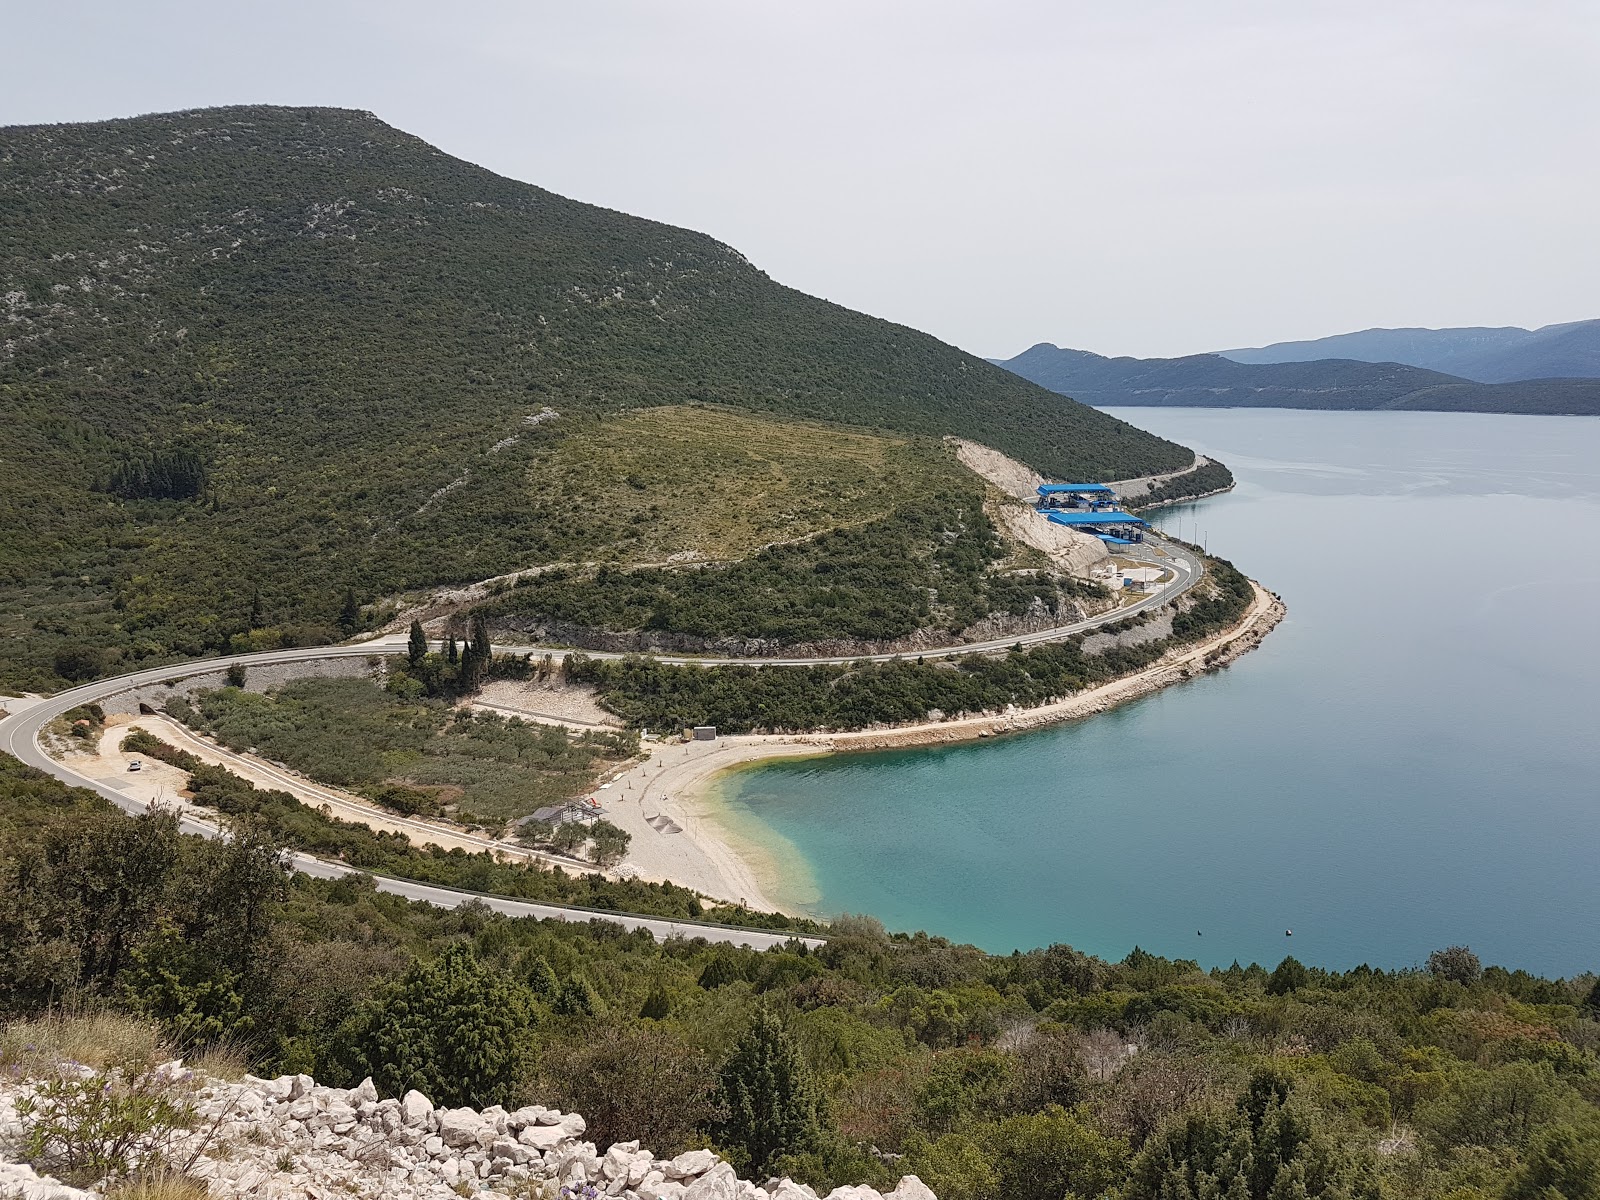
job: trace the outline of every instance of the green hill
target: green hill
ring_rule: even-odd
[[[1039,343],[1010,360],[993,360],[1026,379],[1095,406],[1264,407],[1336,410],[1457,411],[1538,415],[1594,415],[1600,412],[1600,378],[1541,378],[1486,384],[1395,361],[1373,362],[1348,358],[1237,361],[1227,355],[1203,354],[1171,359],[1109,358],[1088,352]]]
[[[361,112],[243,106],[88,124],[0,129],[0,401],[8,433],[0,469],[0,683],[44,686],[133,664],[226,649],[251,628],[288,643],[333,637],[341,611],[417,586],[471,579],[574,556],[644,562],[638,530],[664,505],[652,477],[550,488],[539,474],[555,446],[628,409],[711,404],[775,420],[863,427],[923,440],[954,433],[1000,448],[1052,476],[1128,477],[1184,466],[1188,451],[1056,395],[927,336],[784,288],[715,239],[565,199],[460,161]],[[575,496],[633,486],[641,503],[629,516],[593,521]]]

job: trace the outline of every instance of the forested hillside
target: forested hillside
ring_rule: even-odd
[[[129,664],[253,644],[324,639],[361,624],[361,605],[409,587],[475,578],[571,556],[626,559],[627,520],[598,525],[539,489],[538,469],[562,440],[580,438],[606,415],[654,406],[719,405],[781,421],[800,419],[930,438],[949,433],[988,443],[1054,476],[1125,477],[1183,467],[1185,450],[1060,397],[924,335],[784,288],[715,239],[568,200],[462,162],[359,111],[251,106],[0,132],[0,402],[7,430],[0,484],[0,681],[48,687]],[[642,503],[632,517],[648,521],[650,478],[633,479]]]
[[[1514,382],[1482,383],[1395,361],[1372,362],[1338,358],[1243,362],[1215,353],[1168,359],[1110,358],[1088,352],[1041,343],[1000,364],[1024,377],[1087,404],[1103,406],[1263,407],[1341,410],[1397,410],[1586,415],[1600,414],[1600,378],[1538,378]]]
[[[1376,328],[1312,340],[1275,343],[1270,346],[1220,351],[1223,356],[1239,363],[1281,363],[1335,358],[1410,364],[1480,382],[1503,382],[1561,378],[1600,378],[1600,319],[1549,325],[1533,330],[1515,327],[1415,328]]]
[[[156,1024],[188,1059],[219,1045],[261,1075],[307,1071],[326,1084],[353,1086],[370,1074],[384,1097],[418,1087],[439,1105],[548,1103],[582,1113],[598,1146],[641,1138],[662,1155],[710,1142],[754,1177],[787,1174],[820,1188],[918,1175],[944,1200],[1201,1200],[1596,1200],[1600,1185],[1600,988],[1592,975],[1557,981],[1481,964],[1467,947],[1442,947],[1412,969],[1326,971],[1295,961],[1207,970],[1136,949],[1112,963],[1062,945],[999,956],[923,935],[891,935],[865,917],[837,920],[817,951],[798,942],[763,953],[682,940],[659,944],[614,925],[510,920],[477,903],[443,911],[378,893],[361,875],[333,882],[283,874],[274,841],[242,811],[237,838],[207,842],[179,835],[171,815],[122,816],[101,800],[0,756],[0,1019],[0,1067],[10,1068],[58,1031],[43,1015],[120,1008]],[[418,1021],[416,1013],[449,1012],[449,1021]]]

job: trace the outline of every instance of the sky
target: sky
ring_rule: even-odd
[[[457,156],[575,198],[711,233],[790,286],[926,331],[980,355],[1010,356],[1041,340],[1115,355],[1168,356],[1385,326],[1537,325],[1600,315],[1600,4],[1592,0],[1098,0],[794,0],[487,0],[456,4],[353,0],[199,3],[192,0],[7,0],[0,28],[0,125],[78,121],[239,102],[363,108]]]

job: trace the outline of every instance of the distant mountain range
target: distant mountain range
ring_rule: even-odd
[[[1501,413],[1600,415],[1600,378],[1538,378],[1486,383],[1399,361],[1363,361],[1353,357],[1302,360],[1291,356],[1291,347],[1315,347],[1343,340],[1331,337],[1320,342],[1290,343],[1262,349],[1164,359],[1112,358],[1042,342],[1011,359],[992,361],[1034,382],[1086,404],[1098,406],[1267,407],[1348,410],[1468,411]],[[1524,333],[1528,331],[1417,331],[1372,330],[1369,334],[1414,334]],[[1283,355],[1262,362],[1241,362],[1236,355]],[[1582,322],[1600,347],[1600,323]],[[1507,342],[1504,361],[1509,363],[1514,352]],[[1360,339],[1368,334],[1351,334],[1345,338]],[[1575,330],[1579,325],[1548,328]]]
[[[1313,340],[1276,343],[1265,347],[1220,351],[1222,357],[1244,364],[1275,364],[1344,358],[1369,363],[1400,363],[1445,373],[1473,381],[1492,383],[1541,379],[1600,378],[1600,319],[1544,326],[1534,331],[1516,327],[1420,328],[1375,328]]]

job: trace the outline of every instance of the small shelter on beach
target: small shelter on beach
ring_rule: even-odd
[[[574,821],[589,824],[605,815],[605,811],[594,797],[585,797],[560,804],[541,807],[531,814],[518,820],[517,824],[537,823],[555,826]]]

